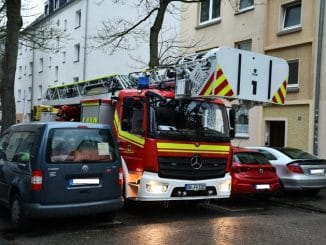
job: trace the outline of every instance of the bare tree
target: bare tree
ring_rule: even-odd
[[[3,8],[7,9],[6,10],[6,15],[7,19],[6,28],[5,47],[4,56],[2,64],[3,74],[1,85],[1,92],[2,114],[2,121],[1,126],[2,130],[4,130],[16,122],[16,113],[14,93],[14,87],[16,67],[18,49],[19,37],[19,31],[22,26],[21,7],[21,0],[5,0]]]
[[[175,3],[179,2],[186,3],[197,3],[205,0],[138,0],[136,4],[136,8],[143,9],[145,13],[144,15],[139,17],[138,21],[129,21],[125,19],[117,19],[105,22],[102,29],[94,39],[101,47],[109,47],[112,53],[119,49],[129,49],[130,38],[134,38],[134,42],[144,37],[145,30],[144,29],[144,25],[151,25],[149,32],[149,60],[148,67],[152,68],[161,64],[165,61],[166,62],[167,57],[171,57],[170,53],[167,50],[173,47],[193,47],[194,43],[188,44],[177,43],[174,38],[172,41],[163,40],[160,44],[159,37],[166,13],[169,12],[173,14],[173,9],[176,9]],[[114,0],[115,3],[120,3],[124,0]],[[168,43],[172,45],[165,45]]]

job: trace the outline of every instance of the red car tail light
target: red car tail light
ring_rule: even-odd
[[[123,184],[123,172],[122,168],[119,168],[119,176],[118,183],[121,187]]]
[[[34,170],[32,171],[31,182],[31,189],[34,191],[38,191],[42,190],[43,184],[43,172],[40,170]]]
[[[251,169],[247,167],[237,166],[233,166],[231,170],[231,172],[237,173],[249,171]]]
[[[288,165],[287,163],[287,168],[292,172],[296,173],[303,174],[303,171],[300,165],[301,164],[295,163],[289,163]]]

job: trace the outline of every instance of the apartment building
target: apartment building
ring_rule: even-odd
[[[290,70],[286,102],[284,106],[268,105],[254,107],[249,110],[241,108],[237,113],[236,137],[233,143],[241,146],[254,145],[287,146],[296,147],[313,152],[314,143],[315,109],[314,99],[315,95],[315,75],[318,21],[319,15],[319,0],[305,0],[208,0],[201,3],[197,3],[190,6],[182,5],[186,10],[182,15],[180,37],[200,41],[201,45],[190,52],[216,47],[226,46],[249,50],[283,58],[288,61]]]
[[[28,27],[26,31],[34,29],[39,33],[43,31],[47,43],[46,47],[41,48],[22,39],[19,47],[16,76],[15,81],[15,97],[16,103],[17,121],[22,122],[31,120],[31,111],[34,105],[38,105],[43,103],[48,86],[57,85],[61,85],[74,82],[87,80],[114,74],[126,74],[147,66],[149,58],[148,51],[149,49],[147,41],[132,43],[134,50],[119,50],[112,54],[110,50],[104,48],[96,48],[96,41],[94,38],[103,27],[103,24],[110,20],[118,18],[124,18],[130,21],[135,21],[139,14],[139,10],[133,5],[139,1],[135,0],[116,4],[111,1],[73,0],[49,0],[45,2],[44,13]],[[167,15],[166,22],[170,29],[174,30],[173,22],[169,20]],[[52,35],[48,34],[53,31]]]

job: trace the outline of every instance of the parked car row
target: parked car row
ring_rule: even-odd
[[[9,209],[12,223],[17,228],[25,225],[28,219],[32,217],[47,217],[86,214],[103,214],[112,220],[122,205],[122,192],[123,180],[122,163],[116,140],[110,126],[102,124],[92,124],[76,122],[39,122],[13,125],[1,134],[0,139],[0,203]],[[307,190],[313,194],[326,187],[326,160],[320,159],[298,149],[290,148],[254,147],[247,148],[233,147],[233,163],[231,169],[232,184],[231,195],[248,194],[270,195],[282,190]]]
[[[321,189],[326,188],[326,161],[299,149],[287,147],[250,147],[244,148],[234,147],[233,164],[231,169],[232,183],[232,194],[274,194],[278,192],[291,191],[304,191],[308,194],[313,195],[318,193]]]

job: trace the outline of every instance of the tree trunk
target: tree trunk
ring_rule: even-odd
[[[3,78],[1,84],[1,94],[2,112],[2,116],[1,131],[3,131],[12,125],[16,123],[16,112],[14,92],[14,87],[16,67],[17,57],[18,52],[19,34],[20,28],[22,27],[21,6],[21,0],[6,0],[5,2],[7,10],[6,13],[7,19],[5,48],[5,52],[2,65],[3,69]]]
[[[150,47],[149,68],[152,68],[159,65],[158,48],[158,39],[161,28],[164,20],[164,16],[167,8],[171,0],[160,0],[160,6],[153,25],[150,30],[150,44],[149,42]]]

